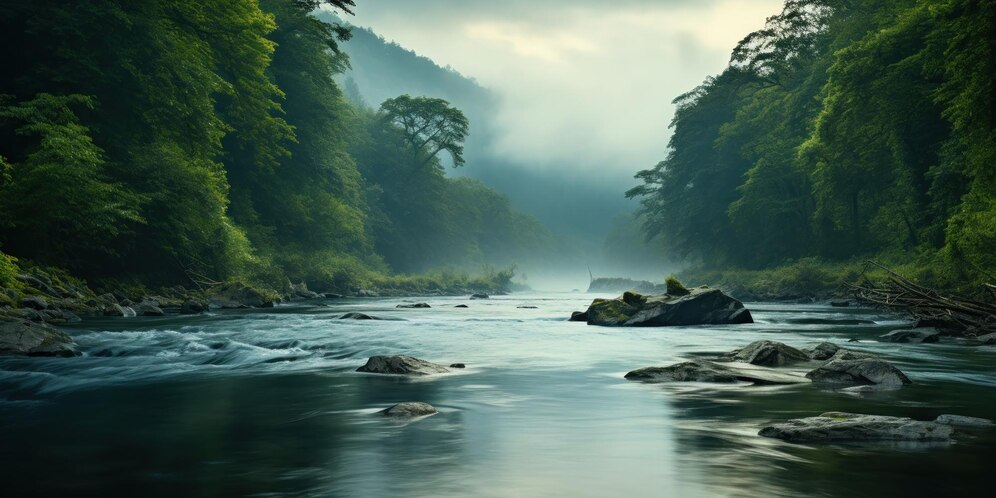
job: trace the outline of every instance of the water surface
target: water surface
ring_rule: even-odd
[[[350,299],[197,316],[92,320],[70,330],[85,356],[67,359],[0,359],[0,465],[7,496],[63,493],[160,496],[884,496],[988,495],[996,438],[989,431],[945,445],[796,445],[756,436],[765,423],[834,410],[932,419],[943,412],[994,418],[996,407],[995,347],[969,347],[953,343],[918,345],[876,343],[873,337],[904,324],[902,318],[872,310],[832,308],[820,305],[749,304],[758,323],[749,325],[626,329],[593,327],[563,320],[573,311],[585,309],[592,294],[517,294],[484,300],[430,298],[431,309],[395,309],[404,299]],[[640,384],[622,379],[626,371],[734,349],[763,337],[803,348],[827,340],[872,352],[894,362],[916,382],[899,390],[863,394],[804,385],[774,387]],[[407,354],[444,364],[463,361],[469,368],[445,375],[414,379],[355,373],[355,369],[375,354]],[[437,415],[408,422],[386,419],[375,412],[400,401],[426,401],[441,410]],[[337,320],[346,311],[361,311],[387,319],[372,321]]]

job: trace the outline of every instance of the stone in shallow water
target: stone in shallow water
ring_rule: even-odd
[[[809,361],[809,356],[803,352],[780,342],[765,340],[752,342],[732,355],[734,360],[757,365],[774,367],[787,365],[799,362]]]
[[[644,296],[634,292],[626,292],[623,296],[613,299],[595,299],[586,312],[588,324],[606,326],[666,326],[736,324],[753,323],[752,316],[741,302],[726,295],[719,290],[705,287],[700,287],[691,290],[688,295],[674,296],[665,294]]]
[[[891,441],[906,441],[927,442],[950,441],[953,433],[952,427],[934,422],[917,421],[909,418],[836,412],[826,412],[817,417],[811,417],[790,420],[784,423],[771,425],[763,428],[758,432],[760,436],[775,438],[793,442],[828,442]]]
[[[12,320],[0,319],[0,355],[51,356],[59,356],[66,357],[79,355],[74,342],[69,336],[53,327],[46,324],[17,319]]]
[[[363,313],[355,312],[349,312],[339,317],[339,319],[365,320],[379,320],[380,318],[369,315]]]
[[[834,356],[841,348],[833,343],[827,342],[823,342],[807,351],[809,355],[813,360],[821,360],[819,361],[827,360]]]
[[[939,331],[935,328],[917,328],[915,329],[904,329],[894,330],[879,337],[885,342],[904,343],[935,343],[939,342],[941,335]]]
[[[422,402],[401,402],[379,412],[386,416],[395,417],[415,417],[426,416],[438,413],[438,411],[430,404]]]
[[[417,309],[426,308],[431,308],[430,304],[424,303],[415,303],[413,304],[400,304],[395,307],[398,308]]]
[[[877,359],[865,358],[866,359],[848,360],[835,359],[805,375],[815,383],[836,384],[878,384],[897,385],[913,383],[906,375],[894,366],[882,360]]]
[[[450,372],[446,367],[410,356],[400,355],[394,356],[374,356],[370,357],[365,365],[359,368],[355,371],[380,374],[407,375],[427,375]]]
[[[648,367],[635,370],[626,374],[625,378],[629,380],[657,383],[678,382],[732,383],[739,381],[761,384],[790,384],[809,383],[809,379],[761,367],[738,367],[701,360],[695,360],[662,367]]]

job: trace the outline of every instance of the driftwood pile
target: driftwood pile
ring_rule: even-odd
[[[967,336],[979,336],[996,332],[996,301],[985,302],[961,297],[945,296],[932,289],[920,285],[875,262],[866,262],[866,269],[873,267],[885,271],[887,276],[886,280],[874,281],[864,276],[857,282],[848,285],[857,300],[872,304],[907,311],[918,320],[918,326],[937,327]],[[987,290],[996,296],[996,286],[987,283]]]

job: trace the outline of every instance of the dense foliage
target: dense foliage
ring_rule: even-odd
[[[949,284],[991,279],[996,269],[996,2],[987,0],[788,0],[782,12],[768,19],[765,28],[744,38],[734,51],[728,69],[677,99],[669,156],[658,165],[637,175],[644,183],[627,194],[642,199],[646,234],[661,237],[669,250],[712,267],[760,268],[812,256],[834,261],[872,256],[919,261],[925,277]]]
[[[159,285],[249,277],[279,286],[291,279],[326,288],[346,288],[373,281],[392,270],[419,271],[441,266],[466,267],[491,262],[506,264],[525,253],[553,248],[548,232],[535,221],[513,211],[506,199],[477,182],[446,179],[438,154],[448,150],[458,165],[469,124],[460,111],[442,100],[403,96],[388,101],[381,112],[350,104],[333,78],[349,66],[341,46],[349,41],[349,29],[319,20],[311,14],[322,5],[348,13],[352,0],[179,0],[67,2],[42,0],[5,2],[0,8],[0,43],[9,48],[0,87],[0,247],[5,253],[41,264],[62,267],[90,279],[138,280]],[[404,127],[402,103],[421,103],[424,119],[444,118],[449,128],[413,142]],[[0,252],[0,267],[6,279],[13,261]]]

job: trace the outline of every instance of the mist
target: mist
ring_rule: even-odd
[[[634,174],[664,158],[674,110],[671,101],[727,65],[730,50],[744,34],[761,27],[766,16],[778,10],[780,2],[771,0],[740,2],[634,1],[616,2],[608,11],[602,2],[463,2],[458,9],[445,1],[411,2],[388,0],[360,4],[347,20],[354,25],[354,39],[342,46],[351,58],[352,70],[346,73],[367,105],[375,107],[383,100],[404,93],[444,98],[463,110],[471,120],[471,133],[467,140],[467,166],[446,171],[449,176],[469,176],[508,196],[515,208],[533,216],[549,227],[569,250],[557,264],[517,261],[531,287],[585,287],[589,266],[596,276],[620,276],[658,280],[677,266],[657,245],[644,241],[632,216],[639,204],[624,197],[624,192],[635,185]],[[613,243],[606,237],[627,233],[626,244]],[[399,45],[385,50],[384,42]]]

